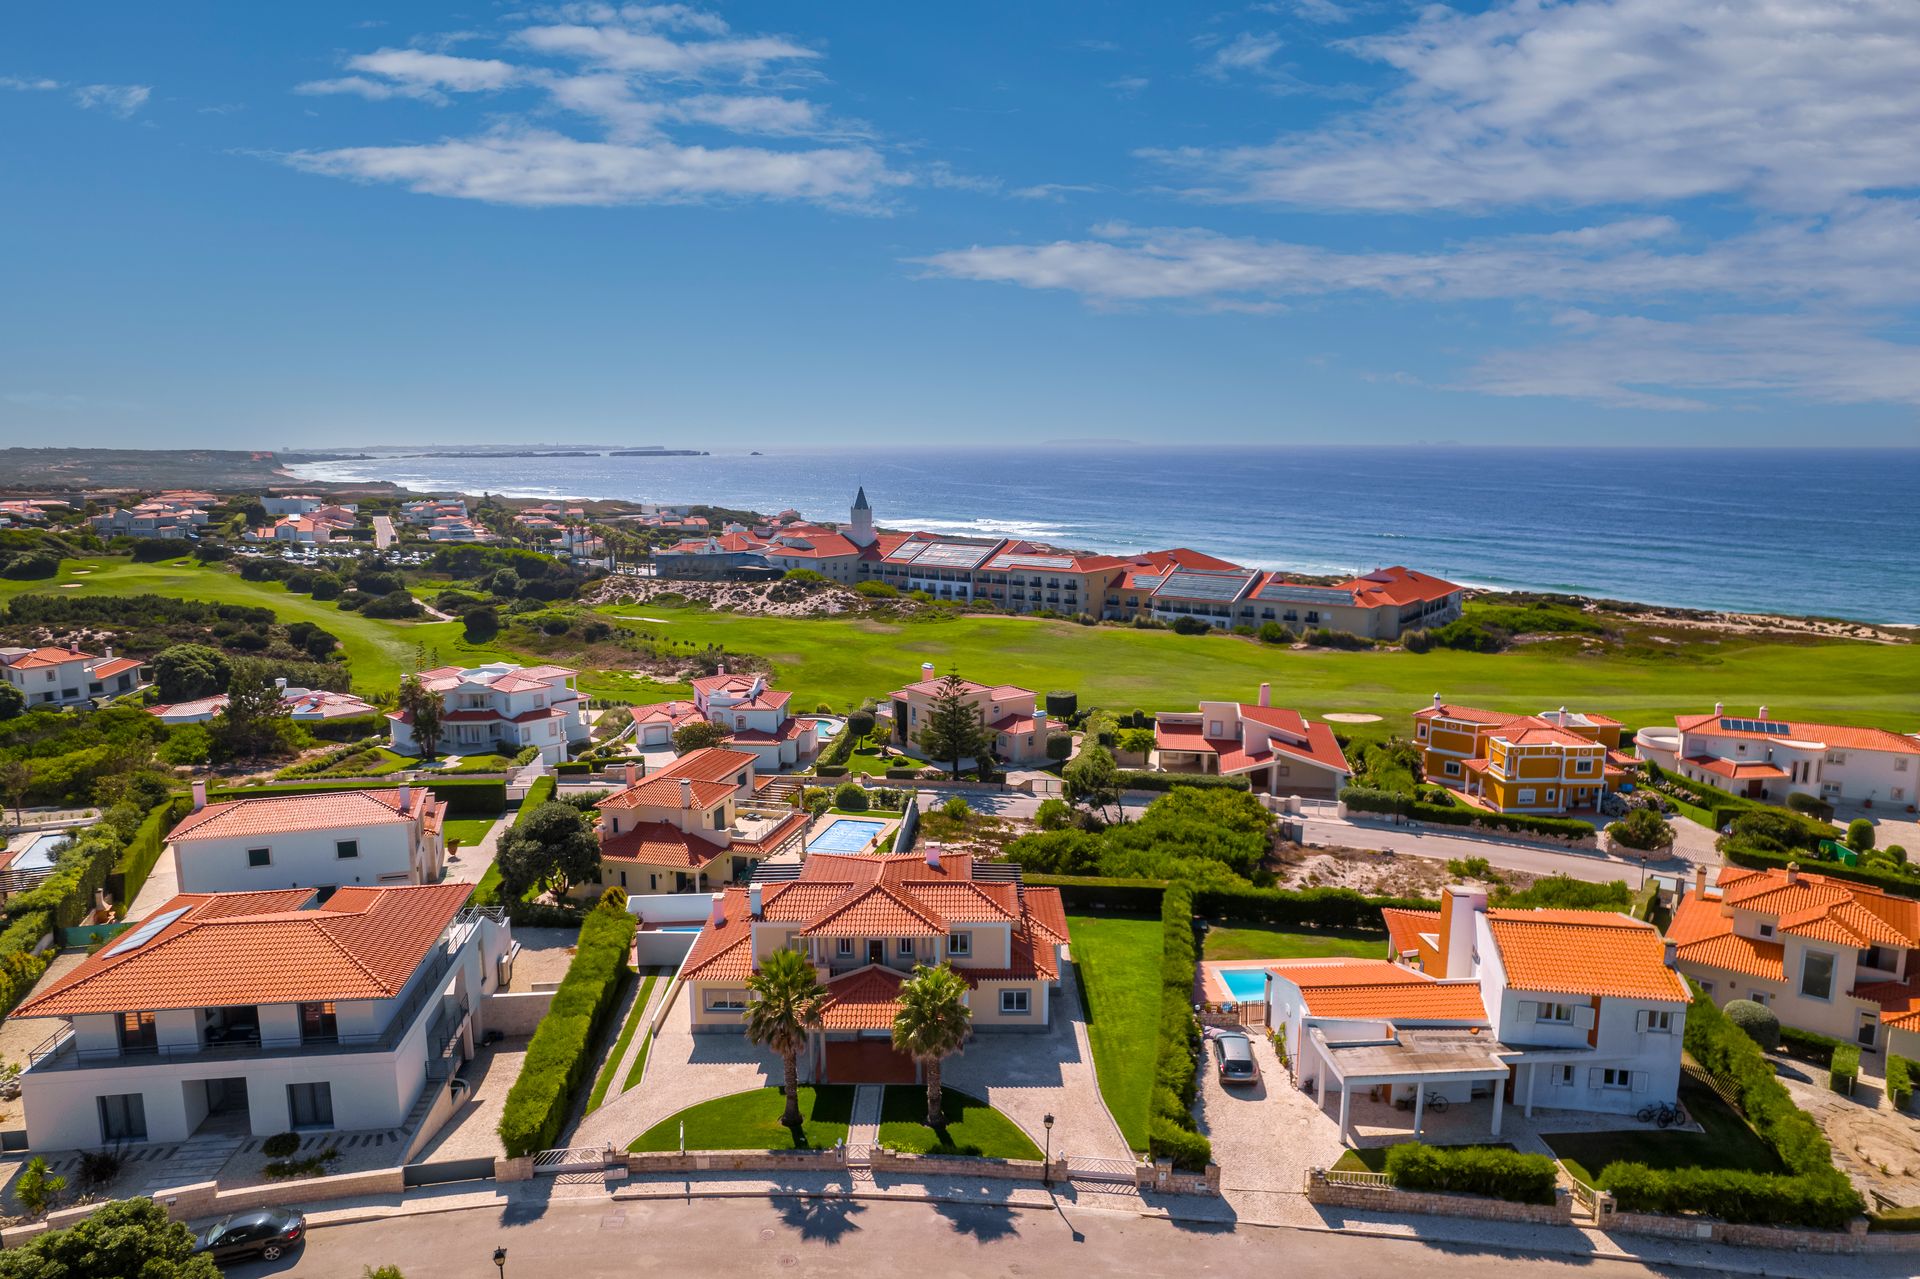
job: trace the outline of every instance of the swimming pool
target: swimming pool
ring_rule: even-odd
[[[841,721],[819,718],[813,720],[815,726],[817,739],[823,742],[832,740],[841,731],[842,727]]]
[[[858,853],[866,851],[886,828],[886,821],[840,817],[830,822],[820,833],[808,841],[807,848],[809,852],[846,853]]]
[[[1215,971],[1236,1002],[1245,1003],[1259,1003],[1266,999],[1266,977],[1264,968],[1223,968]]]
[[[49,871],[54,867],[57,855],[72,842],[71,837],[63,832],[47,832],[31,836],[22,844],[8,864],[8,869],[15,871]]]

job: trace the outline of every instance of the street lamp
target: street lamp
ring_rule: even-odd
[[[1051,1132],[1055,1121],[1053,1113],[1049,1112],[1043,1115],[1043,1127],[1045,1131],[1046,1148],[1043,1163],[1043,1184],[1051,1188]]]
[[[507,1250],[503,1245],[495,1249],[493,1255],[493,1261],[497,1268],[502,1279],[504,1279],[504,1269],[507,1257]]]

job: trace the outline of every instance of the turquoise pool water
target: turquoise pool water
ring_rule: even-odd
[[[1261,968],[1217,969],[1218,975],[1236,1002],[1255,1003],[1264,1001],[1266,997],[1266,983],[1265,970]]]
[[[842,817],[835,819],[807,844],[808,851],[835,853],[858,853],[866,851],[888,824],[883,821]]]
[[[823,742],[828,741],[838,735],[842,728],[841,721],[815,718],[814,721],[817,739]]]

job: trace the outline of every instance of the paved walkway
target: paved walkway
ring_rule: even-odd
[[[495,821],[479,842],[471,846],[463,845],[458,850],[458,858],[445,862],[443,882],[477,883],[494,863],[500,841],[510,826],[512,814]]]
[[[155,912],[178,892],[178,878],[175,846],[169,842],[163,849],[138,893],[128,908],[125,917],[132,921],[138,921]]]
[[[869,1149],[877,1144],[885,1088],[881,1085],[860,1085],[856,1088],[847,1141],[849,1148],[863,1147]]]
[[[981,1098],[1016,1122],[1038,1146],[1047,1140],[1042,1116],[1053,1114],[1056,1120],[1052,1136],[1052,1149],[1082,1158],[1127,1159],[1132,1155],[1117,1125],[1100,1096],[1075,969],[1068,965],[1062,973],[1061,991],[1053,1007],[1052,1025],[1045,1033],[977,1032],[963,1051],[943,1066],[943,1085]]]

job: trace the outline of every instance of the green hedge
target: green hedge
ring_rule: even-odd
[[[516,828],[532,811],[554,799],[557,789],[557,779],[550,775],[543,775],[532,783],[522,801],[514,823]]]
[[[108,878],[108,891],[124,914],[136,898],[166,845],[168,832],[191,811],[191,797],[179,796],[154,807],[127,843]]]
[[[1896,1109],[1911,1110],[1916,1081],[1920,1081],[1920,1065],[1906,1057],[1889,1053],[1886,1062],[1886,1088],[1889,1099]]]
[[[1348,786],[1341,791],[1339,799],[1352,811],[1400,815],[1416,820],[1446,825],[1473,826],[1577,838],[1591,837],[1596,831],[1591,823],[1573,819],[1497,813],[1475,808],[1428,803],[1403,793]]]
[[[847,776],[849,769],[845,764],[818,764],[815,769],[815,775],[821,778],[835,778]]]
[[[1705,1213],[1731,1222],[1798,1225],[1841,1230],[1865,1205],[1845,1175],[1833,1166],[1831,1148],[1815,1121],[1795,1105],[1760,1048],[1697,989],[1685,1023],[1684,1048],[1702,1068],[1731,1086],[1736,1103],[1758,1135],[1771,1146],[1787,1168],[1787,1174],[1762,1174],[1734,1170],[1701,1168],[1655,1169],[1633,1162],[1613,1163],[1598,1171],[1597,1186],[1612,1193],[1621,1210],[1662,1213]]]
[[[1844,1041],[1833,1037],[1788,1026],[1780,1025],[1779,1032],[1782,1049],[1791,1055],[1804,1058],[1824,1069],[1829,1067],[1836,1051],[1844,1045]]]
[[[30,949],[0,953],[0,1017],[10,1012],[30,991],[47,969],[55,953],[52,948],[41,954],[33,954]]]
[[[1104,910],[1142,914],[1160,913],[1166,881],[1152,879],[1055,875],[1028,873],[1023,875],[1023,882],[1030,886],[1047,886],[1059,888],[1064,905],[1071,910]]]
[[[1474,1194],[1527,1204],[1553,1204],[1558,1171],[1555,1161],[1547,1156],[1489,1147],[1437,1147],[1409,1141],[1388,1148],[1384,1168],[1392,1185],[1407,1190]]]
[[[1139,770],[1120,770],[1116,773],[1121,790],[1166,792],[1178,787],[1212,788],[1251,791],[1249,779],[1242,776],[1225,776],[1202,774],[1178,774]]]
[[[506,809],[506,782],[502,779],[437,778],[430,781],[412,783],[432,792],[435,798],[448,803],[448,816],[455,818],[500,816]],[[221,789],[209,792],[209,800],[220,801],[242,798],[321,792],[332,792],[371,789],[394,789],[400,782],[369,782],[348,780],[344,781]]]
[[[1196,1130],[1191,1110],[1196,1094],[1196,1057],[1200,1036],[1192,1005],[1198,958],[1193,917],[1193,888],[1185,883],[1169,884],[1162,896],[1163,945],[1161,1010],[1156,1078],[1149,1129],[1149,1146],[1153,1156],[1171,1158],[1179,1168],[1199,1171],[1211,1161],[1210,1141]]]
[[[1791,863],[1813,872],[1839,880],[1861,883],[1881,888],[1891,894],[1909,897],[1920,897],[1920,876],[1871,865],[1847,866],[1838,862],[1814,861],[1804,852],[1782,853],[1723,838],[1719,848],[1727,862],[1744,867],[1758,869],[1784,869]]]
[[[594,765],[586,761],[566,761],[555,766],[555,772],[560,776],[583,776],[590,775],[594,770]]]
[[[587,1075],[595,1034],[616,1002],[615,997],[630,971],[627,960],[638,921],[629,912],[604,906],[590,911],[581,929],[573,959],[548,1011],[532,1037],[519,1075],[506,1098],[498,1128],[508,1157],[521,1157],[552,1146],[557,1141],[575,1092]]]
[[[1439,903],[1419,898],[1369,897],[1351,889],[1331,887],[1299,889],[1249,888],[1209,888],[1196,893],[1195,906],[1201,916],[1286,928],[1322,928],[1386,932],[1380,911],[1384,908],[1435,910]]]
[[[1859,1075],[1860,1059],[1859,1045],[1843,1043],[1833,1051],[1829,1067],[1829,1084],[1832,1091],[1846,1095],[1852,1095]]]
[[[383,716],[377,714],[305,722],[301,724],[315,739],[339,742],[358,741],[369,737],[385,735],[387,726]]]

